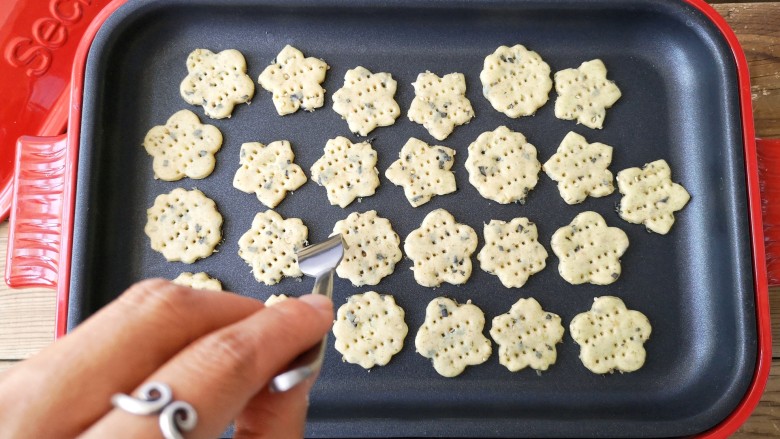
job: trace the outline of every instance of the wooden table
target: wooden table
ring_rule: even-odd
[[[714,5],[720,14],[724,16],[738,36],[747,56],[750,68],[757,136],[780,138],[780,2],[763,2],[759,3],[726,3]],[[6,369],[34,354],[52,342],[55,311],[55,292],[43,289],[11,290],[0,281],[0,370]],[[780,287],[770,290],[773,326],[772,324],[774,361],[766,391],[761,402],[750,419],[745,423],[736,436],[741,437],[780,436]],[[0,273],[4,273],[8,230],[8,223],[0,223]]]

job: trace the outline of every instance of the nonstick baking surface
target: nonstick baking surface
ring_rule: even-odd
[[[381,184],[376,193],[343,209],[328,204],[324,188],[309,180],[274,209],[284,217],[300,217],[309,228],[309,242],[324,241],[336,222],[351,213],[372,210],[389,219],[402,240],[435,208],[444,208],[477,231],[483,246],[482,223],[524,216],[537,223],[540,239],[550,255],[545,269],[518,289],[504,289],[497,277],[483,272],[473,254],[474,271],[466,285],[427,288],[416,285],[406,257],[377,285],[357,288],[337,278],[333,301],[339,307],[349,295],[371,290],[392,294],[405,310],[409,331],[403,350],[386,366],[368,370],[343,362],[330,339],[323,371],[312,393],[307,435],[316,436],[670,436],[692,434],[713,427],[735,409],[753,376],[756,353],[755,310],[736,66],[729,48],[713,24],[691,7],[671,2],[573,1],[533,2],[361,1],[163,1],[131,1],[106,21],[90,51],[85,82],[68,325],[74,327],[133,283],[148,277],[174,278],[183,271],[208,272],[232,292],[262,299],[275,292],[298,296],[311,290],[312,279],[286,279],[272,288],[254,281],[250,268],[237,254],[239,239],[263,207],[255,197],[232,188],[242,142],[289,140],[306,175],[328,139],[341,135],[359,141],[332,107],[331,94],[341,87],[346,70],[361,65],[374,72],[390,72],[399,84],[396,99],[403,112],[395,124],[369,133],[378,156]],[[613,173],[659,159],[669,162],[674,180],[686,187],[692,197],[667,236],[647,232],[643,226],[626,223],[614,212],[620,193],[570,206],[563,202],[555,183],[543,173],[525,204],[500,205],[481,197],[470,183],[464,166],[468,146],[481,133],[502,125],[523,133],[546,162],[569,130],[614,147]],[[497,346],[487,363],[469,368],[457,378],[443,378],[414,349],[414,337],[423,320],[426,304],[438,295],[473,302],[485,312],[487,325],[520,298],[535,297],[545,309],[560,315],[567,330],[555,365],[539,375],[529,368],[514,374],[498,363]],[[269,94],[258,86],[251,105],[238,105],[230,119],[210,120],[178,95],[187,56],[194,48],[237,49],[245,55],[253,81],[287,43],[328,62],[326,105],[314,112],[277,116]],[[511,119],[494,110],[482,95],[479,77],[484,58],[499,46],[516,44],[538,52],[555,72],[599,57],[623,94],[607,115],[602,131],[554,118],[555,91],[535,116]],[[594,296],[616,295],[648,317],[653,327],[644,367],[634,373],[594,375],[582,365],[567,326],[576,314],[589,310]],[[214,255],[193,264],[170,263],[151,248],[144,230],[146,211],[157,196],[178,187],[199,189],[215,201],[224,218],[223,241]],[[556,230],[589,209],[626,232],[631,244],[622,259],[623,275],[607,286],[568,284],[560,277],[549,240]],[[152,161],[141,145],[147,131],[185,107],[222,131],[225,139],[212,175],[202,180],[161,181],[153,179]],[[384,173],[410,136],[454,148],[458,191],[413,209]],[[441,74],[463,72],[476,117],[439,143],[405,115],[415,94],[411,83],[425,70]]]

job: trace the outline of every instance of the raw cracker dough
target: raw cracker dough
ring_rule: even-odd
[[[300,108],[310,112],[323,106],[325,91],[320,84],[325,80],[326,73],[329,67],[323,60],[311,57],[305,57],[301,51],[291,45],[286,45],[271,64],[265,68],[258,79],[258,83],[266,90],[272,93],[272,100],[278,114],[282,116],[296,112]]]
[[[246,73],[246,62],[243,56],[239,51],[232,49],[223,51],[216,54],[206,49],[196,49],[188,55],[187,64],[188,74],[180,85],[180,93],[183,99],[189,104],[202,106],[206,115],[213,119],[229,118],[236,104],[247,103],[254,95],[254,82]]]

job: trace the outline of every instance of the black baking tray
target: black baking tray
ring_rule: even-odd
[[[377,152],[381,183],[375,195],[342,209],[328,204],[324,188],[310,181],[276,207],[283,217],[300,217],[308,227],[310,243],[326,239],[336,221],[352,212],[372,210],[389,219],[402,240],[432,209],[445,208],[478,232],[482,248],[482,223],[525,215],[538,225],[540,240],[549,252],[547,268],[518,289],[505,289],[496,277],[481,271],[474,256],[474,272],[466,285],[424,288],[414,282],[408,258],[377,286],[357,288],[337,278],[333,298],[338,307],[349,295],[370,290],[393,294],[404,309],[410,330],[403,349],[388,365],[369,371],[341,361],[331,338],[321,376],[312,392],[307,434],[314,437],[423,436],[553,436],[650,437],[688,435],[712,428],[732,412],[745,394],[755,368],[757,337],[737,73],[732,51],[713,23],[686,3],[651,1],[368,1],[160,0],[129,2],[108,19],[94,41],[87,62],[81,132],[68,325],[71,329],[138,280],[155,276],[173,278],[183,271],[205,271],[221,280],[226,289],[262,300],[272,293],[305,294],[313,282],[288,279],[271,288],[255,281],[248,266],[237,254],[237,241],[263,207],[254,196],[232,188],[242,142],[289,140],[306,175],[328,139],[340,135],[359,140],[331,108],[331,96],[342,84],[345,71],[356,66],[391,73],[398,83],[396,98],[403,113],[393,126],[375,129],[369,136]],[[524,133],[545,162],[569,130],[614,147],[613,173],[662,158],[669,162],[675,179],[693,195],[667,236],[652,234],[617,217],[618,193],[572,206],[564,204],[553,181],[543,174],[525,204],[500,205],[480,197],[464,169],[468,145],[481,133],[503,125]],[[540,375],[529,369],[512,374],[499,364],[496,353],[483,365],[472,367],[456,378],[442,378],[414,348],[414,335],[424,319],[425,304],[441,294],[463,302],[470,299],[484,310],[488,323],[522,297],[535,297],[545,309],[560,314],[567,329],[554,366]],[[241,50],[253,80],[287,43],[328,62],[326,106],[312,113],[277,116],[268,93],[259,87],[251,104],[238,106],[230,119],[209,121],[200,107],[190,107],[179,97],[179,84],[186,74],[185,57],[196,48]],[[539,53],[555,72],[600,57],[624,95],[607,114],[603,131],[554,118],[555,92],[534,117],[511,119],[493,110],[482,94],[479,76],[484,58],[499,46],[519,43]],[[653,326],[645,367],[631,374],[592,375],[578,360],[579,348],[567,332],[573,316],[589,309],[594,296],[614,295],[648,316]],[[143,230],[154,197],[178,187],[197,188],[215,200],[224,218],[223,241],[214,255],[190,265],[168,262],[151,248]],[[548,245],[553,232],[587,209],[601,213],[609,225],[622,228],[630,239],[621,277],[610,286],[569,285],[556,273],[558,261]],[[225,140],[213,175],[203,180],[157,181],[141,143],[147,130],[186,107],[221,130]],[[458,191],[414,209],[383,174],[411,136],[455,148]],[[415,92],[410,84],[426,69],[436,73],[464,72],[476,117],[440,143],[405,116]]]

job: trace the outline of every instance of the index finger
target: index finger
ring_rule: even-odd
[[[62,419],[64,423],[41,422],[23,429],[33,437],[72,437],[83,431],[111,409],[110,397],[122,389],[133,388],[190,343],[204,335],[243,319],[264,307],[262,302],[230,293],[196,290],[158,279],[146,281],[136,284],[61,340],[28,361],[24,368],[10,371],[8,393],[14,395],[13,403],[6,407],[0,402],[3,413],[10,415],[15,410],[24,411],[27,406],[23,400],[27,395],[31,398],[47,394],[47,405],[35,404],[41,419]],[[25,419],[9,415],[8,419]]]
[[[186,435],[192,438],[208,438],[217,436],[231,420],[235,418],[253,397],[266,388],[270,380],[303,351],[320,341],[332,325],[333,313],[332,301],[322,295],[307,295],[296,299],[289,299],[258,312],[241,321],[207,335],[193,343],[148,378],[147,382],[161,382],[170,386],[175,400],[184,401],[192,405],[198,414],[195,429]],[[153,437],[159,435],[158,418],[153,416],[136,416],[116,408],[85,433],[85,438],[109,437],[120,432],[126,437]],[[299,399],[305,402],[305,393],[296,393]],[[263,431],[263,437],[271,437],[269,431]],[[303,416],[297,416],[298,421],[303,422]],[[264,425],[274,425],[273,419]],[[289,428],[303,428],[292,424]],[[305,403],[300,407],[305,414]]]

